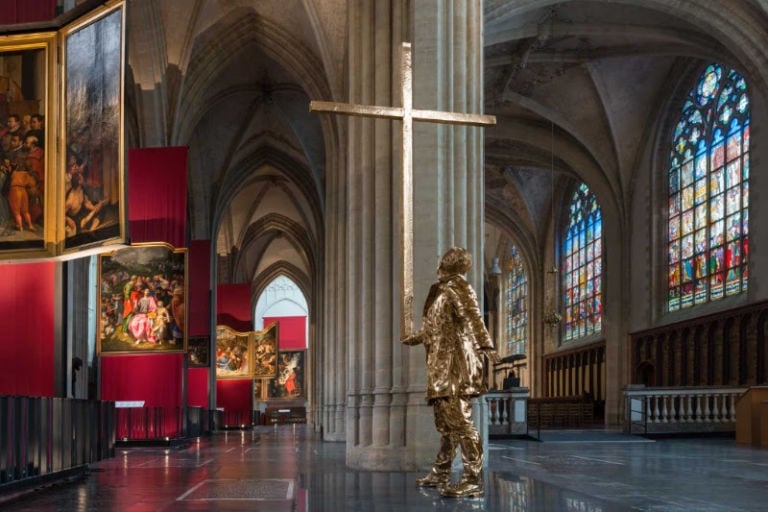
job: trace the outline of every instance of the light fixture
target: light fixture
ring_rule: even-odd
[[[502,271],[500,267],[499,257],[493,257],[491,267],[489,271],[490,275],[500,276],[502,273]]]
[[[551,328],[555,327],[562,321],[562,316],[554,307],[555,300],[554,300],[557,283],[558,268],[554,264],[546,271],[545,280],[545,286],[551,279],[551,293],[549,303],[548,312],[545,313],[543,321]],[[554,234],[555,220],[554,171],[554,122],[550,121],[551,126],[550,141],[550,189],[551,217],[550,221],[553,227],[553,245],[555,238]]]

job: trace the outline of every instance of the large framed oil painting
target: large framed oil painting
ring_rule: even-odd
[[[99,302],[100,307],[98,337],[100,353],[153,353],[175,351],[186,351],[186,317],[185,313],[186,293],[187,249],[176,249],[166,243],[152,244],[139,244],[99,255]]]
[[[253,363],[253,376],[255,379],[274,378],[277,374],[278,368],[277,361],[278,339],[278,323],[274,322],[262,330],[253,333],[253,352],[254,356]]]
[[[251,332],[240,332],[223,325],[218,325],[216,329],[216,379],[241,378],[250,378],[252,373],[251,336]]]
[[[269,389],[269,398],[296,398],[304,396],[305,351],[280,351],[278,359],[278,374],[276,378],[270,380]]]
[[[118,3],[96,12],[63,30],[64,50],[63,146],[61,150],[63,190],[62,214],[63,252],[123,241],[125,237],[125,218],[123,172],[123,118],[125,23],[124,3]]]
[[[55,33],[0,37],[0,258],[52,255],[55,247],[56,223],[56,183],[54,172],[55,133],[49,127],[54,112],[56,75],[55,58]]]

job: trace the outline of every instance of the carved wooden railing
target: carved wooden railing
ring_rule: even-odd
[[[550,398],[580,396],[588,392],[596,402],[603,401],[605,396],[605,339],[591,344],[548,354],[543,357],[544,379],[544,397]]]
[[[643,386],[629,386],[625,391],[625,430],[632,434],[712,433],[721,432],[735,432],[736,410],[736,401],[747,389],[743,387],[717,387],[695,388],[688,387],[672,388],[647,388]]]
[[[768,301],[755,304],[633,333],[631,337],[632,372],[630,383],[656,387],[685,386],[750,386],[768,383],[768,348],[766,344],[766,328],[768,324]]]

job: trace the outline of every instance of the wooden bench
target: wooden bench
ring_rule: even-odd
[[[541,398],[528,399],[528,410],[527,415],[529,428],[577,428],[594,425],[594,402],[582,396],[575,397]]]
[[[275,406],[273,407],[267,407],[264,414],[265,424],[271,425],[276,424],[306,423],[306,407],[287,407]]]

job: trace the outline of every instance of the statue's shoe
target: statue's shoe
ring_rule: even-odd
[[[450,483],[448,478],[439,476],[432,472],[423,477],[416,480],[417,486],[424,487],[442,487],[446,486]]]
[[[448,486],[441,489],[441,495],[445,497],[457,498],[460,497],[481,497],[484,493],[483,485],[479,484],[466,482],[461,482],[454,486]]]

